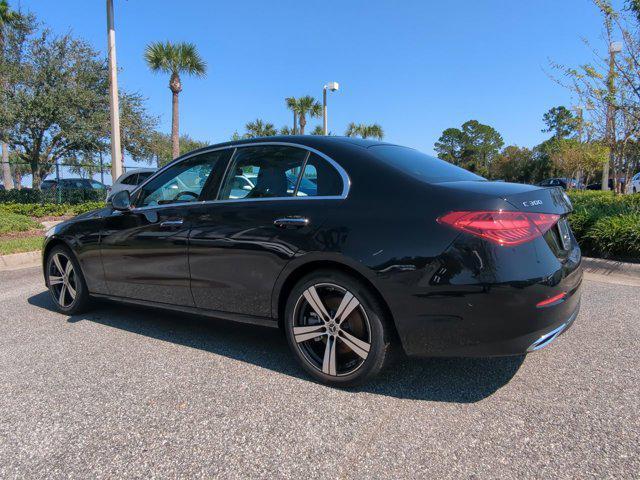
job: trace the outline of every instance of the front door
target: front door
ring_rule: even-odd
[[[217,185],[230,151],[224,150],[204,153],[189,157],[162,171],[133,194],[133,209],[123,212],[115,211],[105,219],[101,240],[101,253],[107,287],[110,294],[115,296],[178,305],[194,306],[193,298],[191,294],[187,253],[188,238],[191,225],[190,211],[200,203]]]

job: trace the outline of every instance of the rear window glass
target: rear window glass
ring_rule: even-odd
[[[369,151],[385,163],[417,179],[431,183],[435,183],[453,181],[478,181],[485,180],[484,178],[443,160],[427,155],[416,150],[406,147],[391,145],[377,145],[369,147]]]

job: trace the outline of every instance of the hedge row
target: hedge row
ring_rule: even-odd
[[[618,258],[623,260],[640,261],[640,195],[615,195],[611,192],[593,191],[570,191],[569,195],[575,208],[569,219],[573,231],[580,244],[584,254],[592,256],[610,258]]]
[[[19,190],[14,189],[10,190],[0,190],[0,203],[23,203],[27,204],[34,203],[56,203],[77,204],[91,202],[104,201],[106,194],[104,190],[84,189],[69,189],[60,191],[60,198],[56,191],[48,190],[43,191],[39,190],[25,189]]]
[[[47,203],[43,204],[37,203],[0,203],[0,212],[8,212],[33,217],[56,216],[73,216],[104,207],[105,202],[87,202],[79,204],[71,204],[67,203],[61,204]]]

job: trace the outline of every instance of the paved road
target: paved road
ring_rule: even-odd
[[[573,328],[549,348],[526,358],[475,360],[401,360],[373,384],[356,391],[335,390],[310,382],[294,363],[278,331],[103,303],[91,314],[69,318],[54,312],[36,268],[0,274],[0,478],[193,477],[254,478],[574,478],[597,477],[638,478],[640,471],[640,287],[585,281],[583,309]]]

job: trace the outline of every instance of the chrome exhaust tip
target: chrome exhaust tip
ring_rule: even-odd
[[[527,352],[531,352],[539,350],[545,347],[558,337],[566,327],[568,323],[561,324],[562,325],[542,336],[534,342],[528,347]]]

